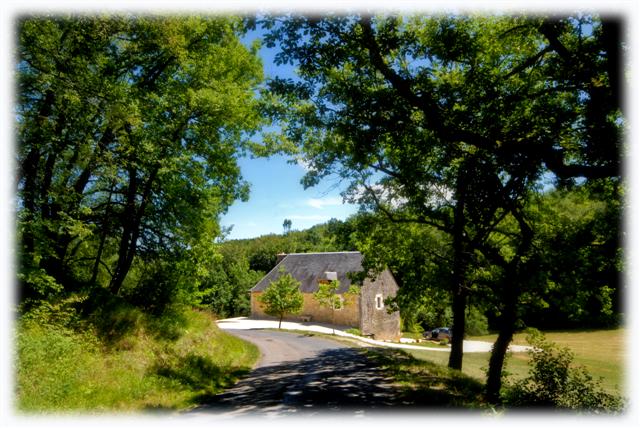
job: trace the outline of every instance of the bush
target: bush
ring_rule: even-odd
[[[529,376],[506,387],[503,399],[506,405],[524,407],[543,407],[575,410],[598,413],[611,413],[623,411],[625,401],[619,396],[605,392],[601,386],[601,381],[594,380],[584,367],[572,367],[573,353],[566,348],[558,346],[546,340],[540,332],[534,331],[529,334],[527,340],[534,349],[528,353],[531,355]]]
[[[470,306],[468,310],[466,315],[465,326],[465,335],[476,336],[480,336],[485,335],[489,333],[488,328],[488,322],[487,318],[480,310],[473,306]]]
[[[356,328],[352,328],[345,330],[345,332],[353,335],[362,336],[362,334],[360,330]]]

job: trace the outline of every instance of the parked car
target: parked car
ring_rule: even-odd
[[[425,337],[428,338],[436,340],[450,339],[451,337],[451,329],[447,327],[440,327],[424,333]]]

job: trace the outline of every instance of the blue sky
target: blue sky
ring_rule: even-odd
[[[351,204],[343,204],[340,192],[347,185],[338,183],[334,180],[328,179],[315,187],[305,190],[299,182],[305,172],[302,166],[295,164],[288,164],[284,156],[275,156],[268,159],[241,159],[240,164],[243,176],[251,185],[251,194],[248,202],[237,201],[222,218],[221,224],[227,227],[233,224],[233,228],[227,239],[238,239],[249,238],[271,233],[282,233],[284,219],[292,220],[292,229],[302,230],[327,221],[332,218],[343,219],[356,212],[358,207]]]
[[[358,206],[350,204],[343,204],[340,193],[348,183],[339,183],[334,179],[328,178],[315,187],[305,190],[300,182],[305,173],[304,167],[296,163],[291,164],[286,161],[290,158],[283,156],[274,156],[270,158],[242,158],[239,162],[244,179],[251,184],[251,192],[248,202],[236,201],[221,219],[221,225],[227,227],[234,225],[227,239],[239,239],[250,238],[272,233],[282,233],[284,219],[292,220],[292,230],[302,230],[334,218],[342,220],[357,211]],[[266,78],[273,77],[277,74],[282,77],[294,77],[294,68],[290,66],[276,66],[273,61],[276,50],[263,47],[260,51]],[[260,36],[260,31],[252,31],[243,40],[247,45]]]

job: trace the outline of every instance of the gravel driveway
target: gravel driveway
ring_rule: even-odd
[[[422,350],[436,352],[450,352],[450,347],[441,347],[435,348],[408,344],[379,341],[350,334],[345,332],[348,327],[327,325],[308,322],[300,322],[282,321],[282,329],[292,330],[309,331],[331,334],[333,329],[335,329],[335,334],[356,339],[365,344],[395,348]],[[256,329],[274,329],[278,328],[278,321],[272,320],[261,320],[251,319],[244,317],[236,317],[217,321],[219,328],[230,331]],[[464,353],[491,352],[492,342],[474,341],[464,340]],[[531,347],[518,345],[511,345],[508,349],[512,352],[527,352]]]

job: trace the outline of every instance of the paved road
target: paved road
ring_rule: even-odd
[[[281,415],[307,413],[349,412],[357,415],[377,409],[402,406],[390,379],[385,378],[381,371],[364,357],[358,349],[347,346],[335,341],[302,334],[262,330],[238,330],[229,332],[255,344],[261,349],[262,357],[255,369],[234,387],[217,396],[214,401],[198,409],[197,413],[205,412],[228,416],[249,415]]]

